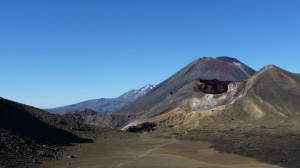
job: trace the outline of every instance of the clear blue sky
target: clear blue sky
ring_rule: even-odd
[[[132,88],[138,88],[149,83],[156,85],[196,58],[206,56],[215,57],[225,55],[236,58],[257,70],[268,64],[274,64],[290,71],[300,73],[300,1],[295,0],[154,0],[22,0],[0,0],[0,96],[6,98],[42,108],[47,108],[70,104],[89,99],[104,97],[110,98],[115,97]]]

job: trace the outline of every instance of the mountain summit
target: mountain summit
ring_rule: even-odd
[[[236,59],[224,56],[215,58],[205,57],[197,59],[189,64],[185,67],[158,85],[154,90],[150,91],[147,95],[142,97],[130,105],[120,109],[118,112],[128,113],[129,112],[137,113],[142,112],[151,108],[157,105],[168,98],[169,96],[174,94],[180,89],[194,81],[199,79],[204,80],[210,80],[227,81],[234,82],[248,79],[255,71],[251,68]]]

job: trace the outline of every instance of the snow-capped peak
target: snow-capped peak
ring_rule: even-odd
[[[135,94],[142,95],[144,95],[156,87],[157,86],[149,84],[135,91]]]
[[[146,94],[150,91],[156,87],[156,85],[148,84],[147,85],[139,89],[137,89],[131,90],[120,96],[122,98],[130,99],[134,99],[134,100]]]

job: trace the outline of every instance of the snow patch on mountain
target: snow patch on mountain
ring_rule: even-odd
[[[120,98],[128,99],[129,98],[134,99],[134,100],[146,94],[150,91],[154,89],[157,86],[155,85],[149,84],[139,89],[135,89],[127,92],[119,97]]]
[[[233,62],[233,64],[245,74],[248,76],[250,76],[252,75],[248,73],[241,64],[237,62]]]

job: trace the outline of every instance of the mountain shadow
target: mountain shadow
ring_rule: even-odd
[[[81,143],[92,142],[92,139],[87,139],[81,138],[74,134],[69,131],[75,130],[79,130],[84,127],[68,121],[58,116],[50,114],[39,109],[24,105],[1,98],[0,99],[0,128],[7,130],[14,134],[30,138],[34,140],[39,143],[42,143],[54,145],[71,145],[71,143]]]

